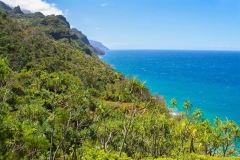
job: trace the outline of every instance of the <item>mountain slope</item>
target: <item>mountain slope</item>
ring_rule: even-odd
[[[81,46],[76,47],[60,41],[56,41],[48,36],[48,30],[40,30],[37,28],[27,26],[18,22],[15,22],[8,18],[6,14],[2,13],[1,16],[0,47],[1,45],[0,54],[1,57],[7,57],[13,70],[18,71],[24,68],[28,70],[46,70],[51,73],[51,72],[64,71],[68,70],[68,72],[77,76],[78,76],[85,85],[85,87],[93,87],[100,90],[104,88],[107,83],[112,83],[119,75],[108,65],[104,63],[96,56],[92,56],[84,50],[84,43],[82,49]],[[56,38],[57,37],[61,39],[65,38],[70,41],[74,41],[73,37],[78,40],[76,35],[72,33],[72,38],[69,33],[65,34],[64,30],[59,30],[62,32],[50,32],[49,34]],[[43,18],[42,23],[47,23],[54,24],[55,20],[59,21],[58,17],[52,16],[46,18],[47,19]],[[48,19],[53,20],[48,23]]]
[[[50,35],[56,40],[61,42],[72,46],[77,49],[84,51],[87,54],[95,56],[98,54],[102,55],[103,53],[102,52],[95,49],[89,44],[85,44],[86,40],[84,43],[71,29],[69,23],[64,16],[60,15],[55,16],[55,15],[44,16],[42,13],[38,12],[34,13],[24,14],[21,10],[19,6],[12,9],[5,4],[1,3],[2,8],[10,17],[15,19],[20,22],[37,28],[37,29],[42,31],[49,35]]]
[[[146,86],[135,77],[131,79],[126,78],[93,54],[91,48],[84,43],[70,31],[65,19],[60,16],[44,16],[38,13],[27,15],[11,12],[0,12],[0,144],[0,159],[75,159],[117,159],[177,159],[239,159],[237,144],[240,139],[240,130],[236,123],[227,119],[223,121],[218,118],[212,124],[209,120],[204,118],[200,110],[190,112],[191,106],[189,99],[182,105],[186,110],[176,115],[171,115],[171,110],[167,108],[164,99],[158,95],[152,96]],[[171,104],[173,108],[177,108],[177,101],[172,99]]]
[[[79,39],[91,48],[92,48],[94,52],[98,55],[103,55],[106,53],[104,51],[96,47],[92,46],[89,42],[88,38],[83,34],[81,34],[83,33],[75,28],[73,28],[72,31],[77,35]]]
[[[90,45],[88,38],[83,34],[81,34],[83,33],[75,28],[72,28],[72,31],[77,35],[79,39],[83,41],[86,45]]]
[[[92,40],[89,40],[89,41],[91,45],[104,51],[110,50],[100,42]]]
[[[13,9],[4,3],[5,2],[0,1],[0,9],[6,11],[11,11]]]

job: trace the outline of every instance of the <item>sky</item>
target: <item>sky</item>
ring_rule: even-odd
[[[99,41],[111,49],[172,49],[203,50],[240,50],[240,0],[1,0],[12,6],[20,5],[21,8],[29,10],[33,12],[40,11],[45,15],[54,14],[56,15],[61,14],[65,16],[73,28],[76,28],[86,35],[89,39]]]

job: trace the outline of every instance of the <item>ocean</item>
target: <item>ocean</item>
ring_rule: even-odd
[[[180,112],[184,110],[182,105],[187,98],[192,104],[192,110],[201,109],[205,117],[213,121],[216,116],[224,120],[227,118],[234,121],[240,125],[240,51],[194,51],[186,50],[188,51],[180,50],[111,50],[106,52],[106,54],[100,58],[112,66],[118,71],[129,77],[137,76],[138,79],[142,81],[146,81],[146,84],[152,94],[157,94],[164,97],[168,106],[170,106],[170,100],[173,98],[177,99],[178,104],[177,107]]]

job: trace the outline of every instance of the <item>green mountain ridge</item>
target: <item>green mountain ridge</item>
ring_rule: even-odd
[[[7,10],[11,11],[13,9],[4,3],[5,2],[0,1],[0,9],[6,11]]]
[[[101,61],[89,44],[83,41],[86,37],[80,31],[70,29],[66,19],[61,16],[45,16],[39,12],[27,15],[13,10],[6,10],[7,6],[0,1],[0,48],[0,159],[45,159],[75,159],[101,159],[105,160],[112,159],[192,159],[211,160],[220,159],[239,159],[239,150],[236,146],[240,140],[239,126],[234,122],[227,119],[223,121],[217,117],[212,125],[209,120],[205,118],[200,110],[190,112],[192,104],[188,99],[183,105],[185,111],[173,117],[172,110],[167,107],[164,98],[158,95],[151,95],[144,82],[140,82],[136,77],[130,79],[117,72],[109,65]],[[177,99],[171,99],[172,108],[177,107]]]
[[[23,22],[28,25],[33,26],[43,31],[49,35],[50,35],[56,40],[63,41],[72,45],[78,48],[82,48],[90,54],[104,55],[104,52],[98,49],[96,49],[92,46],[90,44],[86,44],[84,40],[84,42],[79,38],[75,34],[71,29],[69,23],[64,16],[60,15],[54,16],[56,15],[45,16],[41,13],[40,12],[24,14],[21,10],[19,6],[18,6],[13,9],[12,9],[4,3],[3,2],[0,4],[0,8],[2,8],[10,17]]]
[[[18,6],[14,8],[13,11],[15,14],[24,14],[20,8],[19,6]]]

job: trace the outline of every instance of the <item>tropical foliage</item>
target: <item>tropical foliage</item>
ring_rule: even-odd
[[[239,125],[229,119],[221,120],[217,117],[213,123],[203,117],[201,110],[191,111],[191,103],[188,99],[183,105],[185,111],[176,115],[167,107],[163,98],[151,95],[144,83],[135,78],[126,78],[108,65],[102,62],[91,49],[91,55],[85,48],[85,44],[74,46],[74,42],[80,41],[74,34],[58,27],[56,31],[62,34],[73,34],[66,38],[73,43],[65,43],[66,37],[54,38],[50,29],[54,23],[48,23],[48,20],[58,20],[63,25],[68,25],[64,21],[53,15],[46,19],[45,27],[34,25],[36,23],[28,19],[16,20],[9,17],[7,13],[0,12],[0,143],[0,159],[121,159],[215,159],[222,157],[236,159],[239,152],[237,145],[240,139]],[[177,99],[171,101],[173,107],[177,107]],[[36,16],[40,12],[28,16]]]

